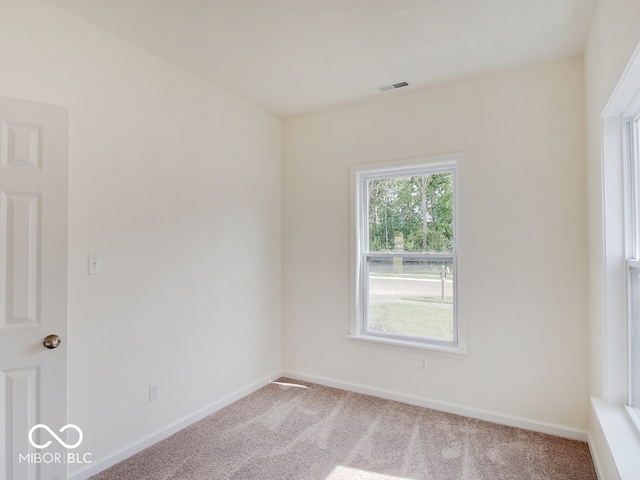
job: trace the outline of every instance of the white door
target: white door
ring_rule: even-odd
[[[30,437],[29,430],[37,424],[45,424],[63,440],[65,435],[57,432],[67,423],[67,271],[68,241],[68,108],[48,104],[0,97],[0,480],[66,479],[65,447],[45,429],[37,428]],[[57,334],[62,341],[56,349],[44,348],[43,339],[50,334]],[[52,444],[41,449],[50,439]]]

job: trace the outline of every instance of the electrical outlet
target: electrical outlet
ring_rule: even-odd
[[[425,372],[427,371],[427,359],[425,358],[421,358],[419,361],[418,366],[418,370]]]
[[[158,384],[150,384],[149,387],[149,402],[154,401],[158,399],[159,397],[159,391]]]

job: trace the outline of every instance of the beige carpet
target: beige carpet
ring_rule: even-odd
[[[185,479],[202,480],[225,479],[252,480],[291,479],[298,480],[531,480],[554,479],[596,480],[596,476],[588,448],[585,443],[498,425],[401,403],[287,379],[273,383],[95,476],[93,480],[170,480]]]

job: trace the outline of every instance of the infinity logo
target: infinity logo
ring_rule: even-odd
[[[51,436],[53,436],[59,444],[68,449],[73,449],[79,446],[82,442],[83,438],[83,434],[81,429],[76,425],[72,424],[68,424],[62,427],[59,431],[61,433],[65,431],[70,428],[76,430],[78,433],[79,437],[78,441],[74,444],[67,444],[53,431],[45,424],[37,424],[32,427],[29,431],[29,442],[34,448],[41,449],[48,447],[52,443],[51,439],[42,445],[36,443],[33,438],[33,434],[38,428],[43,429],[49,432]]]

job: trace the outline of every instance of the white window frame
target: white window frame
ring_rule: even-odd
[[[622,130],[623,134],[624,180],[624,199],[625,211],[624,215],[625,229],[625,251],[627,274],[626,304],[627,312],[627,404],[626,409],[635,426],[640,430],[640,405],[632,406],[633,402],[634,369],[632,365],[633,358],[632,353],[632,293],[631,268],[640,268],[640,95],[636,100],[632,103],[623,116],[624,125]]]
[[[621,478],[639,478],[640,434],[629,410],[624,406],[628,403],[629,383],[627,301],[626,284],[628,280],[628,269],[626,261],[625,196],[622,192],[626,189],[625,166],[625,152],[628,148],[625,142],[625,120],[632,111],[640,111],[640,44],[638,44],[601,114],[600,162],[598,166],[600,170],[590,182],[590,188],[600,189],[601,197],[592,196],[590,220],[594,221],[590,237],[591,245],[591,260],[590,283],[592,323],[591,327],[592,373],[591,423],[595,446],[601,449],[600,459],[606,458],[607,470],[618,472]],[[597,151],[598,139],[589,139],[596,142],[593,146]]]
[[[427,350],[446,354],[463,355],[468,353],[466,334],[466,321],[464,295],[464,269],[462,241],[463,218],[464,212],[462,196],[464,153],[449,154],[415,158],[404,160],[352,166],[351,171],[351,311],[351,321],[349,338],[357,342],[366,342],[406,348]],[[371,179],[408,176],[424,173],[425,169],[432,173],[453,172],[454,234],[454,245],[452,254],[405,253],[399,255],[406,257],[422,257],[426,259],[453,258],[454,278],[454,342],[381,334],[371,334],[365,331],[365,320],[367,312],[367,282],[366,261],[368,242],[368,194],[365,183]],[[371,254],[376,257],[385,255]]]

